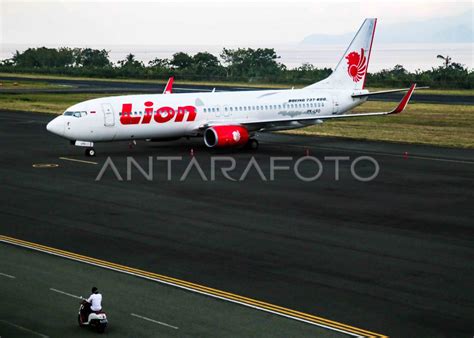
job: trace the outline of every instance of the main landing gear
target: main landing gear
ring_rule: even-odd
[[[254,139],[249,139],[246,145],[246,148],[252,150],[257,150],[259,146],[259,144],[258,140]]]
[[[85,152],[85,156],[90,157],[94,157],[96,154],[96,152],[94,148],[86,148]]]

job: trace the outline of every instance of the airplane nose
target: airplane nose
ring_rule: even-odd
[[[49,122],[46,127],[47,130],[52,133],[61,136],[63,136],[64,132],[64,122],[61,117],[56,117],[56,118]]]

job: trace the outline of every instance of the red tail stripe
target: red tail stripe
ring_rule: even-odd
[[[370,59],[372,48],[374,36],[376,28],[377,23],[377,19],[375,19],[374,24],[374,26],[372,34],[371,41],[370,45],[368,58],[367,63],[367,69],[368,71],[368,67],[370,60]],[[364,81],[362,88],[363,89],[365,88],[365,84],[366,82],[367,76],[365,76]]]

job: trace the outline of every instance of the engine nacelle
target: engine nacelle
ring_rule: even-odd
[[[248,131],[245,127],[236,125],[230,125],[226,126],[216,126],[210,127],[204,131],[204,141],[206,145],[211,148],[216,147],[226,147],[241,146],[246,144],[249,139],[249,135]]]

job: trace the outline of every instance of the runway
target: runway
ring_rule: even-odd
[[[0,87],[0,93],[60,93],[64,94],[81,93],[138,93],[163,93],[165,82],[152,83],[121,81],[86,80],[58,79],[31,79],[20,77],[10,77],[0,76],[0,80],[21,81],[39,81],[52,84],[65,86],[64,88],[46,89],[21,89],[12,88],[6,89]],[[470,105],[474,104],[474,96],[464,95],[439,95],[425,94],[421,90],[415,92],[410,102],[421,103],[453,104]],[[213,91],[232,91],[255,90],[262,90],[269,89],[264,87],[226,86],[197,85],[181,84],[177,81],[173,88],[173,93],[181,93]],[[399,101],[403,94],[401,93],[394,93],[390,94],[376,95],[370,97],[370,100],[377,101]],[[290,85],[278,89],[291,89]]]
[[[53,116],[38,114],[0,111],[0,134],[3,140],[1,154],[0,234],[192,282],[322,317],[359,328],[395,337],[466,337],[474,333],[474,265],[474,232],[472,204],[474,196],[474,150],[441,148],[378,142],[367,142],[332,138],[261,134],[259,151],[209,151],[197,140],[156,143],[140,142],[131,150],[127,143],[97,144],[97,158],[85,158],[81,150],[46,132],[45,125]],[[310,182],[301,181],[294,172],[295,162],[306,154],[321,160],[323,171],[319,178]],[[361,156],[371,156],[381,167],[378,176],[370,182],[360,182],[351,173],[351,164]],[[235,181],[226,179],[220,172],[211,180],[211,157],[234,159],[237,168],[230,174]],[[146,171],[151,160],[154,177],[149,181],[135,167],[129,181],[127,175],[127,157],[131,157]],[[272,157],[285,158],[290,170],[276,171],[273,180],[269,176]],[[171,156],[183,157],[173,162],[172,178],[168,180],[166,166],[156,159]],[[100,180],[96,180],[109,156],[123,180],[119,180],[109,167]],[[357,166],[358,174],[368,177],[375,167],[366,161]],[[181,180],[192,158],[198,162],[207,180],[195,169]],[[239,180],[253,158],[258,163],[265,179],[253,168],[243,180]],[[328,156],[349,157],[340,163],[339,180],[335,178],[335,163]],[[307,178],[313,173],[315,167],[301,166],[301,173]]]

